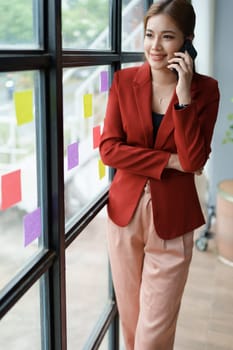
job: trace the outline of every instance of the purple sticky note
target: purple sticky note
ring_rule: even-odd
[[[79,164],[79,155],[78,144],[76,141],[75,143],[68,145],[67,152],[68,166],[68,170],[72,169],[73,168]]]
[[[41,210],[42,209],[38,208],[37,209],[30,213],[24,216],[23,220],[24,226],[24,245],[25,247],[41,235]]]
[[[108,90],[108,72],[106,71],[102,71],[100,74],[100,88],[101,92],[109,91]]]

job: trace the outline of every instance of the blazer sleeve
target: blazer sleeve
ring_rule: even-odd
[[[208,159],[211,149],[211,141],[217,116],[220,96],[217,81],[209,77],[210,83],[200,90],[199,97],[187,107],[181,110],[173,110],[173,119],[175,127],[174,137],[180,162],[183,168],[187,172],[194,172],[203,167]]]
[[[162,151],[147,147],[143,145],[130,145],[126,143],[127,137],[122,118],[122,113],[119,98],[120,100],[120,94],[122,93],[118,87],[118,74],[115,73],[112,85],[110,90],[102,134],[100,140],[100,154],[103,162],[107,165],[117,169],[121,169],[131,173],[145,177],[150,177],[156,179],[160,179],[163,171],[167,164],[170,156],[169,152]]]

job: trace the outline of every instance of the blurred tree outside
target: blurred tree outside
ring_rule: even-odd
[[[62,31],[64,47],[83,48],[87,48],[95,39],[109,24],[109,0],[62,0]],[[35,28],[35,24],[39,21],[33,17],[38,15],[37,4],[40,0],[0,0],[0,13],[2,14],[0,24],[0,45],[26,45],[34,43],[38,28]]]
[[[34,42],[33,21],[33,13],[32,9],[33,3],[31,0],[0,0],[0,11],[1,15],[0,28],[0,45],[30,44]]]
[[[108,27],[109,23],[109,0],[63,0],[62,23],[63,47],[71,47],[75,49],[80,48],[88,48],[88,47],[104,29]]]

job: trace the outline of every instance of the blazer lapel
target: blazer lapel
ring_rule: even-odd
[[[142,127],[144,135],[145,146],[152,148],[153,146],[153,135],[152,112],[152,93],[151,78],[150,67],[147,62],[140,67],[135,76],[133,83],[133,89],[140,123]]]
[[[138,70],[133,81],[133,89],[140,123],[144,134],[145,146],[151,148],[155,147],[158,149],[163,149],[164,145],[165,145],[168,138],[174,129],[174,125],[172,116],[175,103],[178,103],[178,99],[175,91],[159,128],[156,139],[155,143],[154,145],[153,138],[152,109],[152,94],[151,73],[149,64],[146,61]],[[192,97],[194,96],[197,88],[196,79],[197,81],[195,73],[194,75],[191,87],[191,91]]]

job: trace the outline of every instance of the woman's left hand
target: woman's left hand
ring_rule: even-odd
[[[193,61],[191,57],[186,50],[185,53],[181,52],[177,52],[173,54],[176,56],[168,61],[169,65],[167,67],[170,69],[174,69],[177,71],[178,75],[178,80],[176,88],[176,92],[179,102],[179,104],[190,104],[191,102],[191,93],[190,89],[193,75]]]

